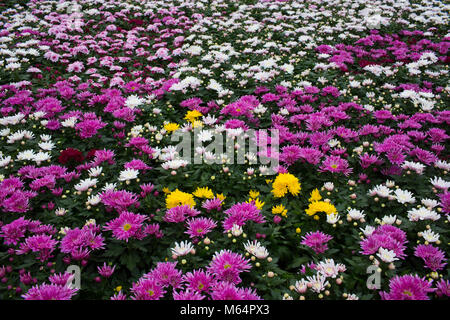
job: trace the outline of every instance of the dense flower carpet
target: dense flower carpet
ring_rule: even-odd
[[[167,300],[352,300],[447,299],[450,294],[448,255],[450,208],[449,112],[449,62],[448,3],[435,0],[315,0],[311,1],[231,0],[140,0],[8,1],[0,2],[0,300],[42,299]]]

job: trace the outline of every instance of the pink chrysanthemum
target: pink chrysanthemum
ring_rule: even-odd
[[[380,292],[380,295],[383,300],[429,300],[428,293],[437,290],[430,287],[432,283],[425,280],[425,278],[421,278],[416,275],[405,275],[403,276],[396,276],[391,279],[389,284],[390,292]]]
[[[178,206],[168,209],[164,217],[164,221],[169,222],[177,223],[185,221],[187,217],[192,217],[196,216],[200,214],[200,211],[197,210],[193,208],[192,209],[190,205],[185,205],[181,206]]]
[[[441,270],[445,267],[447,263],[443,262],[446,261],[445,255],[443,251],[431,245],[427,245],[421,244],[416,247],[414,253],[415,256],[423,259],[426,268],[428,268],[434,271]]]
[[[146,278],[140,278],[137,283],[134,283],[131,289],[134,295],[131,298],[134,300],[159,300],[165,293],[163,287],[158,283],[156,279]]]
[[[28,292],[21,296],[26,300],[70,300],[75,293],[76,293],[77,289],[72,289],[66,286],[62,286],[54,284],[43,284],[34,286],[28,290]]]
[[[328,249],[327,242],[334,238],[333,237],[322,232],[318,231],[314,232],[310,232],[306,234],[306,235],[302,237],[303,241],[300,243],[307,246],[314,250],[315,253],[317,254],[325,252]]]
[[[220,252],[216,252],[213,257],[211,262],[207,269],[219,279],[219,280],[231,282],[237,284],[242,281],[239,275],[242,272],[248,272],[251,268],[250,261],[245,259],[242,255],[233,252],[229,250],[221,250]]]
[[[204,296],[203,296],[197,292],[186,289],[188,290],[177,292],[174,289],[173,294],[173,299],[176,300],[202,300],[206,297]]]
[[[193,270],[193,272],[189,272],[185,274],[182,278],[183,282],[187,284],[187,288],[200,293],[209,293],[212,287],[214,279],[212,275],[208,272],[201,270]]]
[[[192,238],[201,238],[208,233],[212,231],[217,225],[212,219],[208,218],[202,218],[193,218],[188,221],[187,222],[187,229],[188,229],[185,233],[189,235]]]
[[[234,225],[243,226],[248,221],[253,221],[256,223],[264,223],[266,218],[261,214],[259,209],[252,203],[237,203],[224,212],[227,216],[223,222],[223,226],[226,232],[232,229]]]
[[[139,239],[146,235],[142,232],[143,223],[148,217],[143,215],[132,213],[133,212],[123,211],[119,217],[108,222],[104,228],[104,230],[109,230],[113,232],[113,236],[118,239],[127,241],[131,238],[137,238]]]

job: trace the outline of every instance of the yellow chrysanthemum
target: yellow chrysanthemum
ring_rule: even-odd
[[[281,204],[279,205],[278,205],[272,208],[272,213],[275,214],[279,214],[285,217],[286,217],[287,213],[287,209]]]
[[[285,196],[288,192],[295,196],[298,195],[299,191],[301,190],[301,186],[298,179],[294,175],[287,173],[280,173],[276,178],[272,185],[272,191],[273,195],[277,198]]]
[[[250,190],[249,194],[250,198],[255,199],[260,195],[260,192],[259,192],[255,190]]]
[[[165,187],[164,187],[162,191],[166,194],[170,193],[171,192],[169,188]]]
[[[177,206],[188,205],[193,208],[196,204],[193,195],[188,193],[183,192],[177,189],[166,196],[166,207],[169,209]]]
[[[335,213],[337,213],[335,206],[329,203],[322,201],[313,201],[305,211],[309,216],[313,216],[317,213],[322,212],[326,213],[327,215]]]
[[[199,198],[203,198],[210,199],[214,198],[214,194],[211,189],[207,188],[209,187],[205,187],[201,188],[199,187],[192,193],[195,197]]]
[[[222,200],[223,202],[226,198],[227,197],[223,195],[223,193],[219,194],[216,194],[216,198]]]
[[[312,196],[310,197],[309,202],[311,202],[318,201],[322,199],[322,196],[320,194],[318,189],[317,188],[313,190],[310,195]]]
[[[202,113],[197,110],[190,110],[192,111],[188,111],[185,116],[184,119],[192,123],[197,119],[197,118],[202,116]]]
[[[192,123],[192,127],[194,128],[198,128],[203,127],[203,122],[199,120],[194,120]]]
[[[178,130],[180,126],[178,125],[180,124],[174,123],[166,123],[168,124],[164,125],[164,129],[168,132],[172,132]]]
[[[261,210],[265,203],[266,202],[261,202],[259,198],[254,199],[250,198],[247,202],[248,203],[254,202],[254,205],[260,210]]]

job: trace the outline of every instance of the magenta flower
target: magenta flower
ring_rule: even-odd
[[[396,255],[399,259],[404,259],[406,255],[404,253],[406,243],[408,242],[406,238],[406,233],[400,229],[394,226],[387,224],[385,224],[378,227],[372,234],[362,241],[361,240],[360,244],[362,251],[361,253],[365,255],[371,255],[377,253],[380,247],[389,250],[393,250]]]
[[[194,218],[187,221],[187,228],[188,230],[184,233],[189,234],[190,238],[195,238],[199,237],[201,238],[208,233],[212,231],[217,225],[212,219],[208,218],[202,218]]]
[[[185,274],[182,279],[184,283],[186,283],[187,288],[199,293],[209,293],[213,286],[214,277],[208,272],[201,270],[194,270]]]
[[[222,200],[217,198],[212,198],[214,199],[208,199],[202,203],[202,208],[206,209],[208,213],[214,210],[220,211],[222,207]]]
[[[112,220],[108,222],[104,228],[104,230],[108,230],[113,232],[114,237],[120,240],[125,240],[127,243],[130,238],[142,238],[146,235],[142,232],[143,223],[148,217],[146,216],[126,211],[123,211],[118,218]]]
[[[111,267],[111,266],[106,265],[106,261],[102,267],[98,266],[97,269],[100,275],[106,278],[107,278],[111,277],[115,270],[115,265]]]
[[[242,255],[233,252],[229,250],[221,250],[220,252],[216,252],[211,260],[210,264],[207,268],[209,272],[213,274],[220,280],[231,282],[237,284],[242,281],[238,275],[242,272],[248,272],[251,268],[250,261],[245,259]]]
[[[261,214],[259,209],[252,203],[237,203],[224,212],[227,216],[223,222],[223,226],[226,232],[232,229],[234,225],[243,226],[248,221],[253,221],[256,223],[264,223],[266,218]]]
[[[18,254],[25,254],[30,251],[40,253],[38,258],[40,261],[44,261],[50,258],[52,253],[55,248],[58,241],[54,240],[51,236],[43,234],[31,236],[25,239],[25,242],[20,244],[20,249],[15,252]]]
[[[437,290],[430,287],[432,283],[425,280],[425,278],[421,278],[416,275],[405,275],[403,276],[396,276],[391,279],[389,284],[390,292],[380,292],[380,295],[383,300],[429,300],[428,293]]]
[[[21,296],[26,300],[70,300],[75,293],[76,293],[77,289],[72,289],[66,286],[62,286],[54,284],[42,284],[34,286],[28,290],[26,294]]]
[[[192,217],[196,216],[200,214],[200,211],[190,207],[189,205],[184,205],[182,206],[178,206],[168,209],[164,217],[164,221],[169,222],[177,223],[185,221],[188,217]]]
[[[441,270],[444,268],[447,263],[445,263],[446,259],[443,251],[431,245],[427,245],[421,244],[423,245],[419,245],[415,248],[414,255],[422,259],[423,259],[426,268],[428,268],[434,271]]]
[[[170,286],[175,289],[180,287],[181,283],[182,272],[175,268],[177,263],[178,262],[159,262],[156,267],[149,275],[157,281],[161,286],[165,287]],[[143,277],[148,277],[147,275]]]
[[[176,292],[174,289],[173,294],[173,299],[176,300],[202,300],[206,297],[204,296],[203,296],[199,293],[195,291],[192,291],[188,289],[184,291]]]
[[[315,253],[317,254],[325,252],[328,249],[327,242],[334,238],[333,237],[329,235],[323,233],[319,231],[315,231],[317,232],[310,232],[306,234],[306,235],[302,237],[303,241],[300,243],[307,246],[314,250]]]
[[[327,156],[318,171],[325,172],[338,173],[342,173],[346,176],[348,176],[353,170],[354,169],[348,167],[348,161],[338,156]]]
[[[437,290],[436,293],[439,297],[444,296],[450,297],[450,282],[447,280],[441,279],[436,285]]]
[[[133,293],[132,300],[159,300],[165,293],[163,287],[158,283],[156,279],[144,278],[140,278],[137,283],[133,283],[131,290]]]

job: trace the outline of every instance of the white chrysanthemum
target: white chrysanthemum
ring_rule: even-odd
[[[45,142],[49,142],[50,141],[52,137],[50,135],[42,134],[41,136],[40,134],[40,139]]]
[[[426,199],[421,199],[421,203],[426,207],[431,209],[434,208],[439,205],[439,202],[437,200],[425,198]]]
[[[88,178],[83,180],[81,180],[76,186],[75,184],[75,189],[80,192],[85,191],[91,187],[96,185],[98,181],[97,179],[93,178],[94,179]]]
[[[364,210],[361,211],[353,208],[352,207],[349,211],[348,209],[348,213],[351,218],[357,220],[361,219],[365,217]]]
[[[324,276],[328,278],[328,277],[335,278],[341,270],[345,270],[345,266],[341,264],[335,264],[334,260],[332,259],[325,259],[325,260],[318,263],[316,267],[316,270]]]
[[[363,229],[364,228],[360,228],[360,229],[364,234],[367,238],[368,237],[377,229],[375,227],[371,226],[367,225],[369,226],[367,226]]]
[[[234,224],[233,225],[233,226],[231,230],[231,233],[236,237],[240,236],[243,232],[243,230],[242,226],[241,226]]]
[[[125,102],[125,105],[130,108],[133,109],[143,104],[146,100],[143,98],[141,98],[136,95],[131,95],[129,96],[128,96]]]
[[[35,154],[34,150],[24,150],[26,151],[19,152],[17,155],[17,159],[20,160],[34,160]]]
[[[11,161],[12,160],[11,156],[5,156],[7,157],[0,156],[0,167],[4,167],[8,165]]]
[[[106,183],[104,187],[102,189],[103,191],[107,191],[109,190],[113,191],[116,190],[117,184],[115,183]]]
[[[198,138],[200,142],[204,142],[211,141],[213,136],[211,131],[209,130],[202,130],[197,134],[197,138]]]
[[[51,159],[51,157],[50,153],[46,152],[39,152],[36,154],[35,155],[33,160],[37,163],[40,164],[41,162],[46,161],[50,159]]]
[[[102,172],[102,167],[97,166],[97,167],[90,168],[88,172],[89,176],[91,177],[95,177],[99,176]]]
[[[338,213],[333,213],[326,215],[327,223],[332,224],[336,224],[340,219],[340,217]]]
[[[309,286],[311,286],[311,290],[317,293],[319,293],[324,290],[329,283],[326,279],[327,278],[320,273],[317,274],[311,277],[307,277],[308,283],[309,281]]]
[[[439,219],[440,215],[436,212],[433,210],[428,209],[424,207],[419,207],[421,208],[414,208],[408,211],[408,217],[410,221],[429,220],[435,221]]]
[[[398,202],[402,204],[409,203],[415,203],[415,199],[413,195],[410,191],[406,190],[397,189],[394,191],[395,197],[395,198]]]
[[[135,179],[138,177],[139,171],[134,169],[129,168],[120,172],[119,179],[118,177],[119,181],[127,181]]]
[[[425,165],[422,164],[418,162],[406,161],[402,164],[402,168],[406,170],[412,170],[416,172],[418,174],[423,174],[424,168],[425,170]]]
[[[52,142],[42,142],[37,145],[43,150],[50,151],[55,147],[55,144]]]
[[[55,215],[58,216],[64,216],[67,212],[67,210],[63,208],[59,208],[55,210]]]
[[[382,222],[385,224],[389,224],[391,225],[395,223],[397,217],[396,216],[396,215],[393,216],[391,215],[387,216],[385,216],[382,218]]]
[[[378,251],[377,255],[383,262],[390,263],[397,260],[395,252],[392,250],[388,250],[381,247],[380,247]]]
[[[87,204],[95,206],[96,205],[99,203],[100,203],[101,199],[99,195],[93,195],[89,196],[87,200]]]
[[[175,247],[171,249],[172,254],[178,257],[179,256],[183,256],[189,254],[194,248],[192,243],[188,241],[183,241],[179,243],[177,242],[175,242]]]
[[[425,241],[431,242],[435,242],[439,240],[440,236],[438,233],[434,233],[431,229],[425,230],[427,231],[422,232],[422,237],[423,237]]]
[[[435,177],[430,179],[430,182],[435,188],[445,190],[449,188],[450,188],[450,182],[445,180],[440,177],[436,177],[435,175]]]
[[[75,117],[71,117],[61,122],[61,124],[63,127],[74,128],[76,123],[78,119]]]
[[[439,160],[435,162],[434,165],[438,168],[443,170],[450,171],[450,163],[447,162],[443,160]]]

